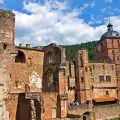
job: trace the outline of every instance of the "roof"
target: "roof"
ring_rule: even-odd
[[[113,97],[102,97],[100,98],[94,98],[93,100],[96,102],[105,102],[112,101],[116,101],[117,99]]]
[[[120,38],[120,34],[116,31],[115,31],[111,30],[113,31],[108,31],[101,36],[100,40],[102,40],[106,38]]]
[[[119,38],[120,36],[119,32],[113,30],[113,25],[110,23],[107,25],[108,31],[101,36],[100,40],[102,40],[106,38]]]
[[[118,31],[114,31],[113,28],[113,26],[110,22],[107,26],[107,32],[106,32],[101,36],[100,41],[99,41],[93,46],[95,47],[98,43],[107,38],[111,39],[111,38],[115,39],[113,38],[120,38],[120,33]]]

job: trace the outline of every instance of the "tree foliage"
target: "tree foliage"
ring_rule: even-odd
[[[94,57],[94,45],[99,41],[90,41],[92,42],[88,42],[74,45],[62,45],[62,48],[63,46],[66,50],[66,59],[68,60],[72,60],[75,55],[75,54],[77,51],[78,50],[84,49],[88,50],[88,55],[90,60],[92,60]]]

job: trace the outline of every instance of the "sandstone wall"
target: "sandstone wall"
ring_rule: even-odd
[[[13,45],[14,43],[14,33],[15,19],[15,14],[9,11],[7,11],[0,9],[0,42],[1,42],[7,43]]]
[[[120,105],[116,105],[118,104],[114,105],[108,105],[104,106],[106,105],[100,106],[98,106],[94,107],[93,111],[95,112],[95,120],[104,120],[109,119],[110,120],[119,116],[120,114]]]

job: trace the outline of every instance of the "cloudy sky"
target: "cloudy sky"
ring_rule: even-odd
[[[83,42],[86,42],[95,40],[99,40],[101,35],[107,30],[106,26],[109,22],[109,19],[114,26],[114,30],[120,31],[120,5],[119,0],[0,0],[0,8],[13,11],[16,15],[16,33],[15,42],[17,46],[20,43],[26,44],[28,43],[32,44],[32,46],[44,45],[48,45],[50,43],[55,43],[63,45],[68,44],[79,44]]]

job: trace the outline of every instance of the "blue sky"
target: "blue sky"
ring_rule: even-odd
[[[0,8],[13,11],[16,15],[16,31],[15,42],[17,45],[21,43],[25,44],[30,43],[34,46],[39,45],[46,45],[52,42],[54,42],[58,44],[78,44],[84,42],[96,40],[99,40],[101,35],[105,32],[106,32],[106,26],[110,20],[113,25],[115,30],[120,31],[120,9],[119,0],[65,0],[67,1],[61,0],[0,0]]]

